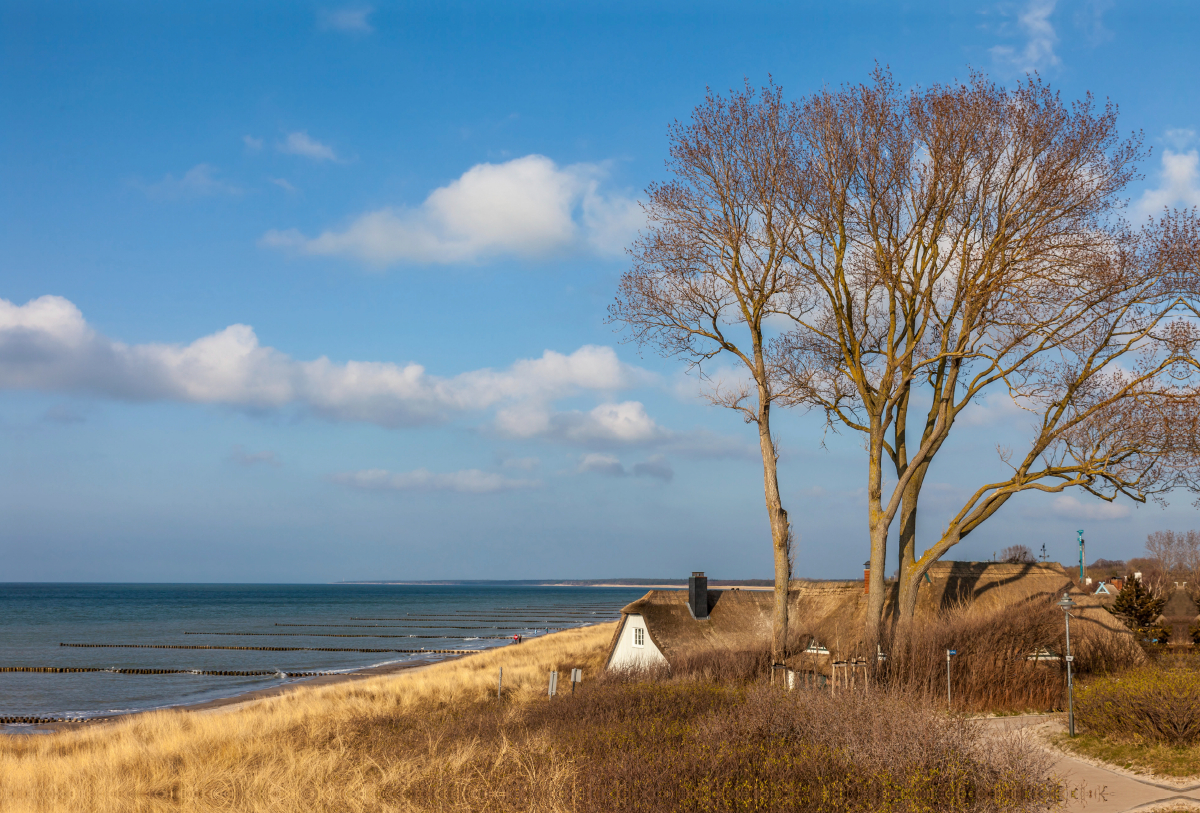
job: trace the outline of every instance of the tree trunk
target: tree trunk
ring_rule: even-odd
[[[940,559],[942,555],[961,540],[957,527],[951,527],[936,544],[919,559],[914,562],[907,574],[901,577],[900,590],[897,611],[901,626],[905,626],[913,620],[920,586],[930,566]]]
[[[865,633],[869,653],[873,654],[876,646],[880,641],[880,628],[886,596],[886,583],[885,576],[888,524],[885,520],[882,502],[882,475],[883,431],[877,425],[872,427],[870,446],[868,496],[870,553],[869,566],[871,576],[868,587],[868,601]]]
[[[928,464],[922,464],[912,475],[905,489],[899,514],[898,552],[899,556],[898,579],[899,593],[896,619],[897,625],[904,626],[912,619],[923,571],[914,580],[913,575],[916,568],[916,531],[919,497]]]
[[[789,535],[789,524],[786,511],[782,508],[777,477],[777,455],[771,435],[769,422],[770,396],[760,388],[760,401],[758,421],[761,451],[764,469],[764,494],[772,534],[775,577],[775,609],[773,623],[772,654],[773,662],[782,663],[787,654],[788,610],[788,595],[791,570]]]

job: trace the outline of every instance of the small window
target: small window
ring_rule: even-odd
[[[635,627],[633,630],[633,647],[644,647],[645,643],[645,629],[640,627]]]

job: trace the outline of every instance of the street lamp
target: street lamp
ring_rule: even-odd
[[[1072,600],[1068,593],[1064,593],[1062,598],[1056,605],[1064,610],[1066,630],[1066,653],[1065,658],[1067,670],[1067,681],[1069,712],[1068,722],[1069,726],[1069,736],[1075,737],[1075,728],[1073,712],[1073,696],[1072,667],[1073,657],[1070,650],[1070,637],[1069,628],[1070,610],[1078,604]]]

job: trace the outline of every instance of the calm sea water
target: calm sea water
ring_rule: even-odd
[[[37,584],[0,584],[0,666],[139,668],[211,670],[345,671],[418,659],[439,659],[437,655],[353,652],[88,648],[60,647],[59,643],[320,647],[390,649],[481,649],[510,644],[514,633],[530,638],[558,629],[615,619],[621,607],[644,594],[645,589],[545,587],[385,585],[321,585]],[[277,676],[256,678],[191,675],[135,675],[112,673],[0,673],[0,716],[89,717],[211,700],[296,680]]]

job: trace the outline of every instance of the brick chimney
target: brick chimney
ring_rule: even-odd
[[[698,620],[706,620],[708,616],[708,600],[707,579],[704,572],[693,572],[689,580],[689,608],[693,617]]]
[[[869,593],[870,569],[870,560],[864,563],[864,594]]]

